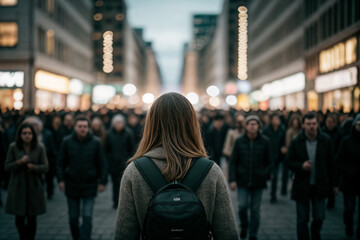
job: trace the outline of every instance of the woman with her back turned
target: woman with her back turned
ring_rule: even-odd
[[[143,156],[150,157],[161,171],[165,179],[169,182],[176,180],[180,182],[185,176],[191,166],[192,162],[201,157],[208,158],[201,137],[199,124],[194,109],[189,101],[183,96],[177,93],[167,93],[158,98],[153,104],[146,117],[143,137],[135,154],[129,161],[121,182],[118,210],[118,215],[116,224],[115,239],[128,240],[139,240],[141,232],[143,234],[143,225],[149,202],[153,196],[153,192],[144,179],[136,167],[133,161]],[[225,178],[218,165],[214,164],[213,165],[195,193],[200,200],[205,210],[207,218],[211,225],[212,232],[214,240],[237,240],[238,236],[234,213],[231,205],[229,192]]]

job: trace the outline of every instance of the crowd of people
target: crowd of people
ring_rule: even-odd
[[[360,191],[360,115],[355,113],[334,112],[268,111],[257,111],[215,110],[203,109],[196,114],[200,125],[202,139],[209,158],[220,166],[229,166],[224,171],[231,190],[237,191],[239,207],[240,231],[240,238],[256,239],[260,225],[260,212],[263,190],[270,184],[271,204],[277,204],[278,194],[287,195],[291,180],[291,197],[296,203],[297,231],[298,239],[319,239],[326,208],[334,208],[337,194],[340,190],[344,197],[344,213],[345,235],[354,236],[354,214]],[[36,216],[46,212],[46,198],[52,200],[56,186],[66,194],[70,229],[73,239],[90,239],[91,235],[94,200],[98,192],[105,191],[109,175],[112,182],[113,209],[118,208],[121,180],[129,159],[135,154],[141,140],[147,112],[139,114],[132,110],[109,110],[104,108],[97,112],[90,111],[82,112],[51,111],[35,113],[34,111],[8,111],[0,114],[0,206],[5,205],[5,211],[16,216],[15,223],[21,239],[34,239],[36,232]],[[7,199],[1,198],[1,188],[7,189]],[[309,231],[310,205],[312,210],[312,223]],[[360,240],[360,229],[358,220],[356,235]],[[81,227],[79,223],[80,215],[82,219]],[[281,178],[279,189],[278,185],[280,174]]]

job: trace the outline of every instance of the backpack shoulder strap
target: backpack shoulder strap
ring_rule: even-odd
[[[212,167],[214,163],[214,161],[202,157],[197,159],[196,159],[190,168],[188,172],[182,181],[182,185],[183,184],[189,188],[194,192],[198,189],[203,180],[207,175],[209,171]]]
[[[145,180],[155,194],[160,188],[161,188],[167,184],[167,182],[163,176],[160,170],[157,166],[152,160],[151,158],[147,157],[142,157],[135,160],[134,163],[136,167]]]

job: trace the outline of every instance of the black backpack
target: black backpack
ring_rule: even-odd
[[[147,183],[154,193],[152,198],[149,203],[144,223],[142,236],[144,240],[207,240],[211,239],[210,223],[207,220],[205,209],[200,201],[194,192],[196,191],[211,168],[214,162],[205,158],[199,158],[194,160],[187,174],[184,178],[181,183],[174,181],[167,183],[160,170],[150,157],[141,157],[133,162]]]

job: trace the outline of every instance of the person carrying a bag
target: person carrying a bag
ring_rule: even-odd
[[[115,234],[115,239],[120,240],[145,239],[209,239],[234,240],[239,239],[235,219],[225,178],[218,165],[207,159],[207,155],[203,145],[199,126],[194,109],[189,101],[181,95],[176,93],[167,93],[158,98],[153,104],[147,115],[143,137],[135,155],[129,161],[121,182],[119,203]],[[207,225],[209,229],[204,229]]]

